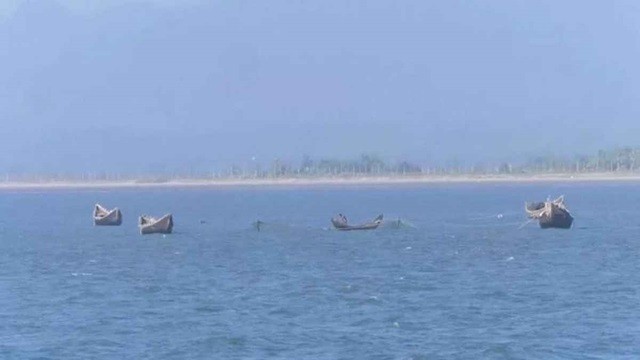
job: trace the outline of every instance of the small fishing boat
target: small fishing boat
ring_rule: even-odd
[[[118,226],[122,224],[122,214],[120,210],[116,208],[109,210],[99,204],[95,204],[93,215],[94,225],[97,226]]]
[[[141,235],[158,233],[163,234],[171,234],[173,227],[173,219],[171,214],[167,214],[162,217],[158,219],[145,215],[140,216],[139,221],[139,225]]]
[[[330,220],[334,227],[338,230],[344,231],[359,230],[372,230],[378,228],[382,222],[383,218],[382,214],[377,217],[373,220],[369,222],[358,225],[349,225],[347,219],[344,215],[340,214]]]
[[[548,199],[546,202],[528,203],[525,204],[525,211],[530,219],[538,220],[540,227],[544,229],[549,228],[555,228],[568,229],[572,226],[573,218],[571,215],[564,202],[564,196],[560,196],[560,197],[552,201]]]

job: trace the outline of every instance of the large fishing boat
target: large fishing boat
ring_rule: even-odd
[[[528,203],[525,204],[525,210],[529,218],[532,219],[538,220],[540,227],[544,229],[547,228],[555,228],[568,229],[572,226],[573,218],[566,206],[564,202],[564,196],[560,196],[560,197],[552,201],[548,199],[546,202]]]

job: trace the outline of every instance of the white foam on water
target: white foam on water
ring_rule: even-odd
[[[505,260],[507,261],[513,261],[514,259],[514,257],[510,257]]]
[[[70,274],[75,277],[80,276],[91,276],[94,274],[90,273],[86,273],[82,272],[82,273],[81,273],[74,272]]]

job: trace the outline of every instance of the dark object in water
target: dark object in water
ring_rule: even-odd
[[[380,215],[370,222],[358,225],[349,225],[347,220],[345,216],[341,214],[331,219],[333,226],[338,230],[344,231],[357,230],[372,230],[377,228],[381,224],[383,219],[383,214]]]
[[[262,225],[266,224],[262,221],[258,220],[253,224],[257,231],[260,232],[261,230]]]
[[[144,215],[140,216],[139,220],[139,224],[140,232],[143,235],[156,233],[167,234],[171,234],[173,227],[173,219],[171,214],[167,214],[159,219]]]
[[[571,228],[573,220],[574,220],[564,203],[564,197],[562,196],[554,200],[548,200],[544,202],[530,203],[525,203],[525,209],[529,218],[531,219],[538,220],[540,227],[544,229],[549,228],[556,228],[567,229]]]
[[[122,215],[121,211],[117,208],[110,210],[105,208],[99,204],[95,204],[93,215],[94,222],[94,226],[118,226],[122,224]]]

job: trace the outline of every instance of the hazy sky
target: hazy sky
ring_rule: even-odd
[[[178,1],[174,0],[59,0],[58,3],[70,11],[80,14],[87,15],[94,14],[111,8],[133,4],[146,4],[156,6],[169,7],[202,4],[206,3],[206,0],[182,0]],[[30,2],[36,3],[44,0],[2,0],[0,3],[0,18],[5,19],[14,15],[17,9],[25,3]]]
[[[0,6],[0,171],[120,171],[216,167],[250,162],[253,156],[264,163],[276,157],[297,162],[304,155],[350,158],[364,152],[379,154],[390,160],[405,158],[419,163],[515,159],[537,154],[572,154],[640,142],[640,1],[423,1],[300,1],[166,1],[8,0]]]

